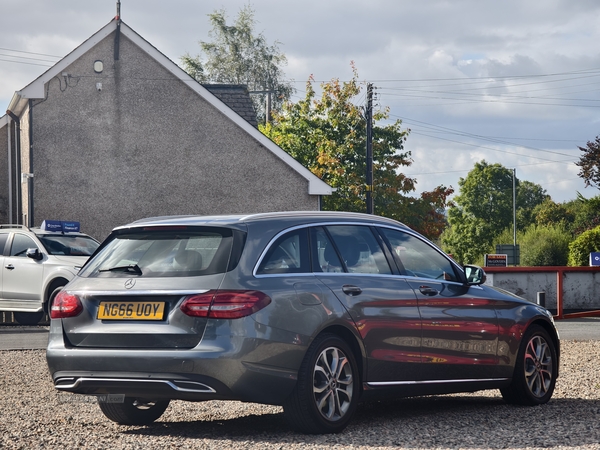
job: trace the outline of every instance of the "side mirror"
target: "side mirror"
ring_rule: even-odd
[[[463,266],[467,280],[467,284],[472,285],[480,285],[485,283],[486,279],[486,275],[484,270],[478,266],[467,265]]]
[[[36,260],[41,260],[43,259],[43,255],[39,250],[38,248],[28,248],[26,252],[26,256],[29,258]]]

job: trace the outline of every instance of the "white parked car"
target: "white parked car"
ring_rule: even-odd
[[[41,228],[31,228],[21,225],[0,225],[0,310],[13,312],[16,321],[24,325],[33,325],[38,323],[44,316],[55,295],[75,276],[79,269],[96,249],[99,244],[95,239],[79,231],[79,224],[75,222],[44,221]]]

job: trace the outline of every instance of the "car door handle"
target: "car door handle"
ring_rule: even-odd
[[[362,293],[362,289],[357,286],[351,285],[345,285],[343,286],[342,287],[342,291],[346,294],[351,296],[355,296],[360,294]]]
[[[438,295],[439,291],[435,289],[424,285],[419,287],[420,292],[424,295],[429,296],[433,296]]]
[[[4,267],[9,270],[13,270],[15,267],[11,264],[9,264]]]

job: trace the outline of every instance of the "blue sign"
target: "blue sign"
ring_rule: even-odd
[[[69,222],[63,221],[62,223],[62,227],[64,232],[79,232],[80,230],[80,223],[78,222],[72,222],[74,221]]]
[[[68,221],[44,220],[41,225],[41,229],[45,231],[62,232],[80,232],[80,222]]]
[[[600,252],[592,252],[591,254],[590,252],[589,265],[592,266],[600,266]]]
[[[62,230],[62,223],[61,221],[49,220],[44,220],[41,226],[41,229],[45,231],[56,231],[61,232]]]

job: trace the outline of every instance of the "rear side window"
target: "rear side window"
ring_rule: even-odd
[[[346,268],[347,272],[354,273],[388,274],[392,273],[389,265],[381,247],[369,227],[365,226],[327,226],[326,228],[332,237]]]
[[[310,261],[308,249],[308,244],[307,229],[300,229],[285,234],[278,238],[270,247],[257,270],[257,274],[301,273],[306,273],[310,272]]]
[[[313,272],[326,272],[339,273],[344,271],[343,266],[336,249],[325,231],[322,227],[316,227],[311,229],[311,237],[313,252]]]
[[[232,230],[227,229],[196,227],[176,227],[171,230],[167,229],[155,230],[150,228],[117,233],[84,268],[80,275],[86,277],[128,277],[134,275],[145,277],[179,277],[205,275],[223,273],[227,270],[233,239]]]

